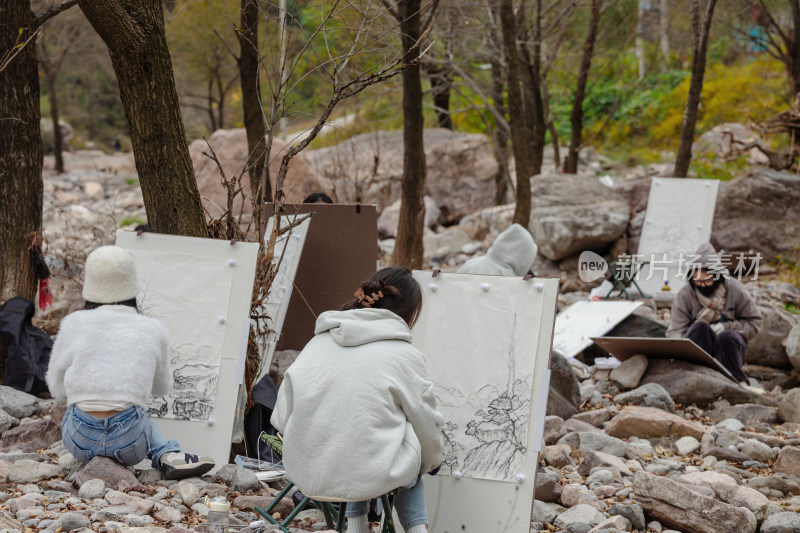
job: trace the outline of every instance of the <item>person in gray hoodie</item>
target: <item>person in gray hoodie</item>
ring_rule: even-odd
[[[762,316],[752,299],[742,284],[729,276],[717,253],[709,243],[704,243],[697,250],[690,265],[689,282],[679,292],[672,306],[670,323],[666,333],[667,338],[689,338],[720,362],[740,382],[748,380],[742,369],[748,344],[761,330]]]
[[[410,533],[425,533],[428,521],[422,475],[436,469],[442,462],[442,430],[444,419],[437,409],[432,382],[426,370],[423,354],[411,345],[411,329],[422,306],[421,288],[406,268],[390,267],[380,270],[360,286],[353,301],[343,306],[343,310],[322,312],[316,323],[315,335],[288,370],[281,385],[271,422],[283,435],[283,460],[288,476],[303,493],[317,501],[347,501],[348,533],[366,533],[371,530],[367,520],[367,500],[400,488],[395,498],[395,508],[405,530]]]
[[[484,256],[470,259],[457,271],[460,273],[508,276],[524,276],[530,271],[536,256],[538,248],[534,240],[528,230],[519,224],[515,223],[499,235]]]

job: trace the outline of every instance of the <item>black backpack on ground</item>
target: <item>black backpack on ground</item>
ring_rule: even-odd
[[[245,436],[251,456],[270,463],[279,463],[282,456],[265,443],[260,441],[262,431],[269,435],[277,435],[277,430],[271,425],[270,421],[277,399],[278,388],[267,373],[251,391],[251,397],[254,404],[245,417]]]
[[[26,298],[17,296],[9,300],[0,307],[0,348],[5,356],[5,365],[2,384],[35,395],[49,392],[45,379],[48,368],[53,342],[51,338],[42,330],[32,325],[31,320],[35,313],[34,303]]]

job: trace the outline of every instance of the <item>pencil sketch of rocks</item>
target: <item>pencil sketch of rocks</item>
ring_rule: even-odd
[[[173,384],[172,389],[166,397],[157,397],[151,400],[148,406],[148,414],[152,416],[206,421],[212,413],[218,384],[218,365],[205,363],[212,363],[217,358],[208,346],[197,346],[190,344],[183,344],[171,348],[170,365],[172,369]]]
[[[176,418],[195,420],[207,420],[213,411],[213,404],[203,402],[189,399],[178,398],[173,403],[173,413]]]
[[[152,399],[148,405],[147,410],[148,415],[158,417],[164,417],[168,414],[169,410],[169,405],[167,400],[164,396],[160,396]]]
[[[509,390],[494,393],[486,409],[480,409],[475,414],[477,418],[468,422],[465,433],[476,438],[481,443],[467,452],[462,469],[464,473],[475,472],[493,479],[511,479],[523,470],[525,461],[531,388],[528,384],[528,380],[516,379]]]

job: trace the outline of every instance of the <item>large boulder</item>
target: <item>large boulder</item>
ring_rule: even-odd
[[[639,384],[656,383],[662,386],[670,395],[674,401],[685,405],[692,404],[704,407],[721,398],[727,399],[730,404],[755,403],[772,406],[773,402],[750,390],[740,386],[713,369],[679,360],[659,359],[654,359],[649,362],[648,368]]]
[[[551,372],[550,387],[546,414],[560,417],[565,420],[570,418],[578,412],[580,407],[580,390],[578,381],[568,361],[562,356],[555,352],[551,352],[550,368]]]
[[[692,150],[696,157],[710,159],[712,162],[721,158],[739,155],[738,147],[734,143],[744,144],[756,142],[763,142],[759,134],[750,128],[740,123],[725,123],[716,126],[702,135],[693,145]],[[768,163],[768,158],[755,147],[749,150],[749,164]]]
[[[652,177],[643,177],[624,181],[614,186],[614,190],[624,198],[628,203],[632,214],[634,215],[642,211],[646,210],[649,198],[649,193],[652,181]]]
[[[792,365],[788,356],[784,341],[797,323],[796,316],[774,305],[758,305],[763,318],[761,330],[757,336],[750,341],[745,360],[746,364],[753,364],[785,369],[791,369]]]
[[[399,224],[399,220],[401,201],[400,199],[383,209],[378,219],[377,225],[379,238],[384,239],[396,237]],[[424,196],[425,216],[425,226],[432,229],[436,226],[441,212],[435,202],[429,195]]]
[[[707,414],[713,423],[718,423],[731,418],[738,420],[747,426],[759,424],[774,424],[778,423],[779,408],[755,404],[739,404],[741,405],[721,406],[716,408]]]
[[[633,490],[634,500],[643,508],[648,518],[657,520],[663,524],[684,531],[689,524],[692,531],[698,533],[716,533],[721,532],[754,533],[758,524],[755,515],[747,509],[722,502],[714,498],[703,496],[692,490],[686,485],[678,483],[670,479],[643,472],[636,472]]]
[[[800,369],[800,322],[799,324],[794,325],[784,342],[787,356],[789,359],[792,366],[796,369]]]
[[[459,227],[465,231],[474,240],[482,240],[490,233],[496,236],[501,233],[511,225],[515,208],[515,204],[506,204],[482,209],[464,217],[459,223]]]
[[[252,213],[250,175],[244,171],[249,153],[245,129],[216,130],[207,141],[215,153],[228,179],[241,175],[243,191],[247,198],[243,204],[239,196],[234,203],[235,212]],[[218,218],[227,208],[227,191],[222,187],[219,166],[202,152],[211,153],[205,139],[196,139],[188,146],[199,190],[204,207],[213,218]],[[331,193],[330,189],[318,189],[314,177],[315,172],[308,164],[305,151],[291,159],[287,173],[285,190],[289,201],[299,203],[308,193],[320,190]],[[273,186],[281,164],[281,159],[290,146],[284,141],[274,138],[270,156],[270,170]]]
[[[426,191],[441,209],[441,223],[454,222],[479,209],[494,205],[494,182],[498,167],[489,138],[482,134],[466,134],[444,129],[426,129],[423,136],[427,168]],[[337,201],[354,201],[356,182],[361,192],[361,203],[377,203],[380,209],[391,204],[400,198],[403,167],[403,131],[393,131],[357,135],[336,146],[305,152],[317,174],[316,187],[324,191],[337,191]]]
[[[711,241],[715,248],[732,252],[753,250],[770,259],[779,254],[792,253],[800,240],[800,226],[797,222],[800,218],[800,176],[793,173],[773,170],[768,168],[759,167],[742,176],[733,179],[719,192],[716,205]]]
[[[675,413],[674,403],[670,395],[662,386],[657,383],[648,383],[628,392],[617,395],[614,399],[615,403],[622,405],[630,404],[634,405],[660,409],[671,413]]]
[[[634,436],[638,438],[672,438],[677,439],[684,436],[690,436],[700,440],[705,432],[703,425],[685,419],[678,415],[654,408],[637,406],[630,406],[624,408],[612,419],[605,425],[605,432],[609,435],[620,438],[628,438]]]
[[[0,439],[0,451],[19,450],[25,452],[33,452],[48,447],[57,441],[61,439],[61,427],[48,420],[41,419],[31,423],[19,426],[9,430],[5,431]]]
[[[770,502],[767,497],[753,488],[740,485],[731,477],[722,473],[710,471],[696,472],[684,474],[678,479],[679,483],[698,486],[704,486],[713,490],[716,498],[726,503],[745,508],[752,512],[760,523],[764,519]]]
[[[630,211],[627,201],[617,193],[599,182],[593,176],[561,174],[543,174],[531,178],[532,211],[529,228],[539,248],[539,253],[550,260],[560,260],[572,254],[586,250],[601,250],[621,236],[627,228]]]
[[[796,388],[787,392],[779,402],[778,407],[778,414],[783,422],[800,423],[800,388]]]

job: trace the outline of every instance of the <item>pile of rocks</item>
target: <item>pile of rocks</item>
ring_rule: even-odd
[[[126,468],[110,458],[95,457],[86,465],[81,464],[66,450],[61,441],[60,422],[63,412],[52,400],[44,400],[5,386],[0,386],[0,532],[44,531],[56,533],[70,531],[170,532],[203,531],[208,511],[204,498],[225,497],[232,506],[231,524],[241,528],[261,518],[254,512],[256,506],[266,508],[278,494],[278,490],[258,481],[253,471],[231,464],[223,466],[213,475],[179,481],[163,481],[158,471],[150,469],[138,471]],[[300,512],[293,523],[299,531],[325,530],[324,516],[318,509]],[[273,511],[286,517],[294,508],[293,500],[286,498],[278,503]]]
[[[580,381],[581,411],[567,420],[549,415],[545,429],[545,447],[537,483],[533,530],[583,532],[637,531],[660,532],[670,531],[713,532],[724,531],[773,533],[800,531],[800,423],[789,421],[800,397],[794,390],[784,396],[779,389],[761,394],[751,391],[733,397],[725,391],[702,409],[695,404],[676,404],[669,389],[692,374],[701,376],[692,382],[693,389],[719,388],[718,378],[694,365],[684,364],[679,377],[660,385],[664,365],[637,355],[613,370],[601,370],[574,362],[575,373]],[[701,402],[708,396],[698,391],[695,399]],[[674,389],[689,400],[687,389]]]

